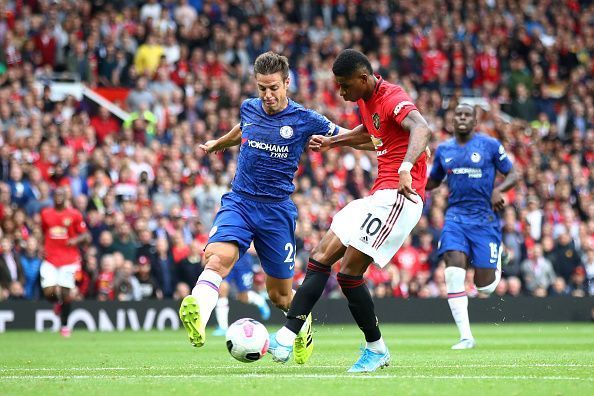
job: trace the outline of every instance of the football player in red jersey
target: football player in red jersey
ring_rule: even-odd
[[[381,336],[371,296],[362,277],[371,261],[382,267],[387,265],[421,217],[426,179],[426,158],[425,151],[432,132],[409,96],[400,86],[392,84],[373,74],[371,64],[364,54],[348,48],[340,53],[333,64],[333,72],[342,97],[348,101],[357,102],[363,123],[352,131],[331,137],[313,136],[309,146],[314,150],[325,150],[332,147],[348,146],[375,150],[378,158],[378,176],[368,197],[353,201],[334,216],[330,229],[311,254],[305,279],[294,298],[284,327],[271,338],[270,349],[274,359],[282,362],[291,351],[286,345],[291,345],[296,333],[321,295],[334,263],[342,257],[341,267],[337,277],[353,317],[364,334],[367,344],[359,360],[350,368],[348,372],[370,372],[389,364],[390,354]]]
[[[70,329],[66,326],[71,307],[71,290],[75,285],[75,275],[81,265],[81,257],[79,249],[79,245],[86,242],[90,242],[91,238],[82,215],[79,211],[66,205],[66,192],[64,187],[58,187],[54,193],[54,208],[44,208],[41,213],[41,221],[44,237],[45,257],[40,269],[41,284],[45,297],[50,301],[55,303],[54,311],[61,316],[61,335],[65,337],[70,336]]]

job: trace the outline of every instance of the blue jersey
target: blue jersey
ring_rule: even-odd
[[[434,163],[429,178],[439,181],[446,179],[450,192],[445,220],[469,224],[497,223],[498,219],[492,208],[491,199],[497,170],[506,175],[511,170],[512,164],[507,155],[503,146],[495,139],[481,134],[476,133],[465,145],[459,145],[454,138],[448,140],[439,145],[435,153]]]
[[[289,99],[287,107],[282,111],[273,115],[268,114],[263,110],[261,98],[245,100],[241,106],[240,115],[240,126],[242,133],[242,138],[235,177],[232,184],[233,191],[267,199],[280,200],[288,197],[294,190],[293,180],[302,153],[309,138],[313,135],[325,135],[330,136],[338,133],[338,127],[325,117]]]

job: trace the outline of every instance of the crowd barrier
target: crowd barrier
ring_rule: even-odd
[[[68,324],[73,327],[95,331],[149,330],[178,329],[180,325],[177,313],[180,301],[170,300],[157,301],[151,300],[136,302],[107,302],[87,301],[74,303]],[[592,321],[594,312],[594,297],[579,298],[561,297],[534,298],[529,297],[473,299],[469,302],[469,313],[473,323],[480,322],[500,323],[582,321]],[[398,299],[388,298],[375,300],[376,312],[382,323],[451,323],[452,319],[446,299]],[[59,320],[53,312],[51,304],[44,302],[16,301],[5,301],[0,303],[0,332],[15,330],[57,331],[60,325]],[[353,323],[345,299],[322,299],[317,304],[314,313],[317,323]],[[252,306],[230,301],[230,321],[243,317],[259,318],[257,309]],[[284,316],[279,310],[273,308],[273,315],[268,323],[278,324],[283,322]],[[210,324],[216,324],[214,314]]]

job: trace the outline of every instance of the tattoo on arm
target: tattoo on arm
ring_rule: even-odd
[[[409,162],[414,164],[418,158],[425,150],[429,142],[431,136],[431,132],[426,121],[417,110],[412,110],[401,123],[402,127],[410,132],[410,138],[407,151],[403,162]]]

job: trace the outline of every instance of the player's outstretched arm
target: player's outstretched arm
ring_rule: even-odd
[[[330,137],[319,135],[312,136],[309,143],[309,148],[314,151],[325,151],[330,148],[343,146],[347,146],[362,150],[375,150],[370,136],[364,126],[361,124],[351,130],[340,128],[340,134]]]
[[[512,167],[505,177],[502,183],[493,189],[492,197],[491,200],[493,208],[496,211],[503,210],[505,206],[505,201],[503,197],[503,193],[507,191],[516,185],[518,178],[517,174],[514,168]]]
[[[221,137],[217,139],[207,141],[203,144],[198,146],[207,153],[217,152],[233,146],[239,145],[241,142],[241,131],[240,124],[237,124],[226,134]]]
[[[398,171],[400,180],[399,184],[399,193],[403,194],[408,199],[416,203],[416,199],[412,196],[417,193],[412,188],[412,178],[410,171],[418,158],[426,149],[431,135],[431,131],[426,121],[417,110],[412,110],[401,123],[402,127],[410,132],[409,144],[403,162]]]

